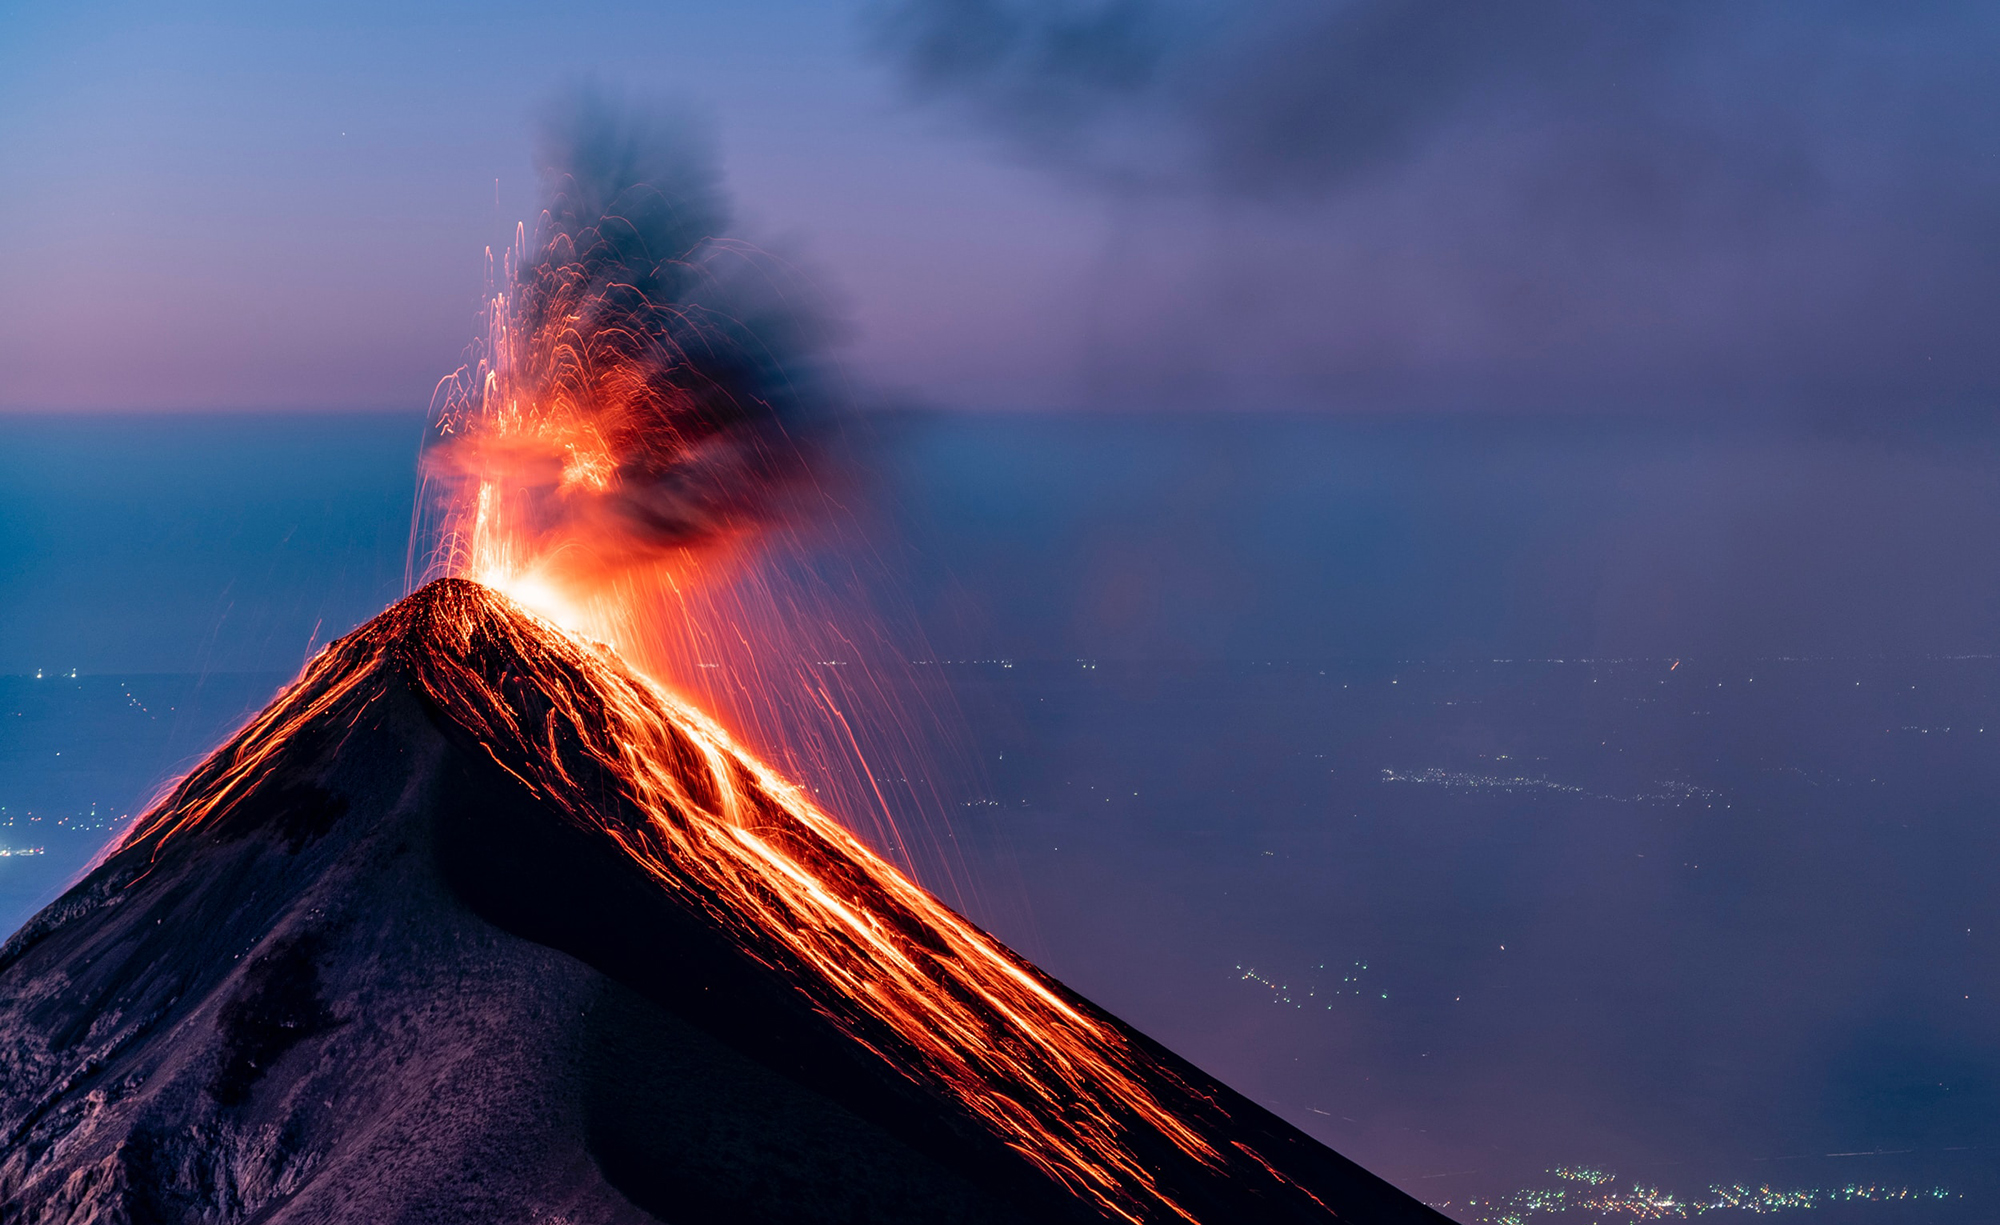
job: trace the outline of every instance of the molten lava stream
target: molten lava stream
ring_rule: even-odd
[[[610,648],[570,633],[481,584],[443,579],[321,653],[286,695],[189,780],[133,837],[163,829],[168,837],[225,810],[258,784],[278,746],[310,725],[358,719],[384,676],[398,671],[450,721],[468,732],[530,792],[572,822],[614,840],[666,891],[710,917],[751,956],[782,974],[842,1031],[912,1079],[960,1106],[1031,1163],[1114,1218],[1138,1222],[1196,1219],[1164,1188],[1139,1154],[1163,1141],[1200,1165],[1235,1178],[1273,1179],[1290,1195],[1311,1195],[1238,1140],[1224,1141],[1229,1117],[1109,1021],[926,892],[695,708],[630,667]],[[492,659],[516,661],[498,670],[480,666]]]
[[[565,634],[549,621],[507,621],[535,640],[513,644],[526,658],[555,664],[529,689],[556,699],[538,728],[512,716],[473,727],[503,758],[538,765],[560,759],[530,743],[563,729],[646,819],[636,828],[609,822],[560,770],[531,773],[525,779],[572,816],[610,834],[664,886],[701,905],[751,951],[784,968],[849,1034],[953,1097],[1048,1174],[1134,1221],[1147,1201],[1183,1216],[1132,1156],[1121,1132],[1135,1124],[1149,1126],[1204,1163],[1218,1156],[1196,1131],[1157,1101],[1123,1036],[1077,1009],[1028,966],[887,863],[785,779],[741,747],[711,718],[629,668],[604,648]],[[466,721],[514,707],[471,669],[439,668],[424,677],[432,700]],[[885,1031],[901,1050],[882,1050]]]

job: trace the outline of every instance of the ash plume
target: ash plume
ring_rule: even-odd
[[[729,234],[731,215],[711,147],[700,127],[683,113],[639,107],[596,91],[577,91],[546,111],[536,156],[546,205],[531,233],[524,227],[489,304],[488,333],[475,360],[443,385],[425,463],[426,479],[477,482],[507,502],[513,537],[570,568],[610,573],[753,530],[783,513],[786,495],[805,472],[811,436],[831,404],[816,361],[827,332],[826,315],[804,304],[813,297],[790,266]],[[432,572],[452,569],[465,525],[451,525]]]
[[[1541,0],[1495,6],[1470,0],[1080,0],[881,0],[872,11],[876,46],[922,102],[944,108],[1024,161],[1096,190],[1118,221],[1096,296],[1106,304],[1087,359],[1102,393],[1151,404],[1174,395],[1420,407],[1795,406],[1851,412],[1991,405],[2000,393],[2000,359],[1986,322],[2000,306],[2000,268],[1988,237],[2000,212],[2000,176],[1991,153],[2000,105],[1988,66],[2000,44],[1994,8],[1957,0],[1902,5]]]
[[[1417,156],[1470,107],[1589,109],[1628,127],[1670,90],[1671,69],[1755,30],[1759,6],[1704,3],[1606,6],[1547,0],[1497,6],[1470,0],[1344,0],[1334,4],[1273,0],[1222,6],[1176,0],[1105,0],[1082,4],[1024,0],[896,0],[875,10],[876,39],[921,96],[959,105],[1039,160],[1125,186],[1268,199],[1320,195]]]

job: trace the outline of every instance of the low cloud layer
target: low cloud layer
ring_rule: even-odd
[[[1988,69],[2000,47],[2000,17],[1984,5],[1759,2],[1605,5],[1546,0],[1499,6],[1464,0],[1262,0],[1240,5],[1140,0],[1078,5],[1034,0],[897,0],[874,10],[874,35],[917,97],[952,111],[1020,157],[1103,196],[1114,220],[1084,362],[1098,397],[1113,401],[1391,406],[1800,408],[1831,413],[1983,412],[2000,385],[1991,321],[2000,300],[2000,91]]]

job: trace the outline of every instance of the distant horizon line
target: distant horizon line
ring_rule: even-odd
[[[1555,657],[1505,657],[1439,656],[1419,658],[1376,656],[1331,656],[1295,659],[1270,659],[1235,656],[1117,658],[1111,657],[1002,656],[971,658],[908,660],[913,666],[991,667],[1053,667],[1093,669],[1105,665],[1116,667],[1201,667],[1232,666],[1306,668],[1335,665],[1427,667],[1493,665],[1618,666],[1627,665],[1685,665],[1919,663],[2000,662],[2000,653],[1966,653],[1818,655],[1694,655]],[[106,678],[293,675],[296,668],[211,668],[176,670],[151,669],[106,671],[54,667],[44,676],[31,672],[0,672],[0,680],[74,680]],[[822,666],[845,666],[845,661],[813,661]]]
[[[1607,408],[1552,404],[1545,407],[1446,405],[1164,405],[929,403],[907,398],[854,404],[842,417],[858,420],[933,419],[1212,420],[1320,421],[1360,426],[1406,424],[1717,429],[1867,435],[1968,431],[1991,432],[2000,429],[2000,408],[1941,405],[1894,414],[1707,405],[1691,410],[1654,405]],[[358,406],[103,406],[0,405],[0,422],[199,419],[318,420],[390,419],[419,423],[429,419],[429,407]]]

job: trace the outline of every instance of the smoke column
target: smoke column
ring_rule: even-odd
[[[781,264],[723,236],[729,215],[708,150],[685,123],[616,106],[597,94],[579,93],[550,112],[538,155],[547,205],[530,239],[525,229],[504,263],[504,282],[487,301],[487,335],[474,360],[442,385],[424,470],[427,482],[476,485],[472,518],[446,522],[432,571],[469,571],[502,588],[558,588],[576,594],[652,565],[687,567],[729,540],[770,523],[786,488],[803,474],[802,429],[821,404],[811,366],[819,324],[784,294]]]
[[[650,675],[706,709],[816,795],[891,858],[960,905],[968,903],[964,869],[945,828],[950,808],[936,765],[969,760],[951,702],[911,661],[926,654],[914,627],[881,601],[892,588],[838,493],[845,479],[824,442],[852,426],[823,355],[832,324],[811,285],[787,263],[729,234],[730,211],[709,145],[683,115],[638,109],[596,92],[577,91],[547,111],[537,157],[546,205],[534,227],[522,227],[485,303],[485,336],[435,396],[412,546],[411,588],[445,574],[474,578],[579,633],[612,644]]]

